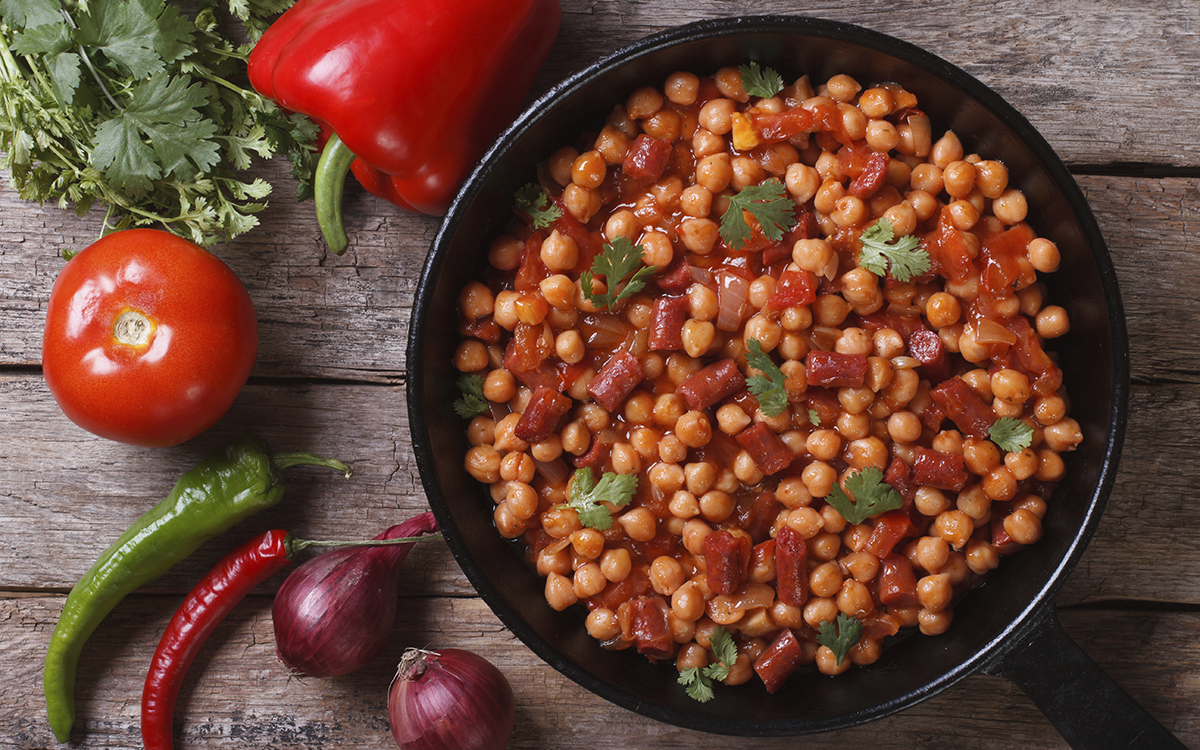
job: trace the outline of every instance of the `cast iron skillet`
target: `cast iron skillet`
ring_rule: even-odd
[[[967,73],[907,43],[856,26],[802,17],[743,17],[699,22],[653,35],[609,56],[557,85],[527,110],[497,142],[462,189],[435,240],[419,285],[408,347],[408,401],[414,448],[426,494],[459,564],[488,605],[511,630],[545,661],[600,697],[655,719],[708,732],[747,736],[804,734],[851,726],[904,709],[979,671],[1006,676],[1023,688],[1073,746],[1090,748],[1182,746],[1063,634],[1054,611],[1054,597],[1093,534],[1114,481],[1126,420],[1129,371],[1127,337],[1116,277],[1101,234],[1077,184],[1045,141],[1017,111]],[[495,533],[488,492],[463,471],[464,423],[450,409],[456,394],[451,357],[458,341],[456,299],[463,284],[484,274],[488,242],[508,223],[515,189],[534,179],[534,165],[587,129],[598,129],[608,111],[640,85],[659,84],[674,70],[704,74],[752,60],[777,68],[789,80],[806,71],[818,83],[834,73],[848,73],[861,82],[897,81],[915,93],[934,124],[935,137],[952,127],[970,151],[1001,159],[1030,202],[1029,223],[1059,244],[1063,268],[1049,278],[1051,298],[1068,309],[1073,331],[1056,343],[1075,417],[1086,440],[1067,460],[1068,474],[1049,503],[1041,541],[1004,561],[988,583],[957,603],[952,629],[941,637],[907,637],[890,646],[877,664],[830,679],[814,674],[796,676],[775,696],[754,684],[733,688],[718,685],[716,699],[702,706],[684,694],[672,665],[653,665],[633,651],[607,652],[585,633],[579,607],[558,614],[545,604],[542,580],[526,564],[519,549]]]

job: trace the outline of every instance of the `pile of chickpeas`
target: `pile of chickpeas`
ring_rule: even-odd
[[[815,86],[805,75],[769,99],[747,95],[736,67],[705,77],[677,71],[662,86],[637,89],[591,134],[551,155],[538,172],[543,189],[564,211],[564,221],[535,230],[522,218],[489,245],[487,274],[463,288],[459,302],[463,324],[495,322],[500,338],[465,336],[453,359],[458,371],[479,375],[492,410],[469,421],[465,469],[490,489],[497,532],[524,545],[554,610],[585,604],[587,631],[608,649],[629,648],[630,626],[619,596],[628,591],[662,598],[679,670],[709,664],[713,629],[720,626],[733,634],[739,653],[726,684],[744,683],[754,676],[753,664],[782,629],[791,629],[803,646],[805,663],[828,675],[879,660],[886,637],[905,628],[936,636],[951,627],[954,597],[975,586],[1011,551],[1038,540],[1052,489],[1065,470],[1061,455],[1083,440],[1058,384],[1050,388],[1012,356],[1004,322],[1023,315],[1040,342],[1069,332],[1067,311],[1049,303],[1036,274],[1056,271],[1060,257],[1054,242],[1033,236],[1015,262],[1019,278],[1005,290],[984,292],[983,252],[989,238],[1024,223],[1029,206],[1001,163],[967,151],[953,131],[937,136],[913,95],[894,83],[865,85],[843,74]],[[826,500],[834,484],[867,467],[886,468],[896,457],[911,465],[919,448],[963,456],[970,479],[959,492],[918,485],[907,508],[919,533],[895,545],[916,571],[916,603],[890,607],[879,600],[880,559],[864,549],[877,520],[851,525]],[[693,269],[687,302],[681,349],[659,352],[646,346],[656,298],[664,294],[653,281],[614,310],[599,310],[582,292],[578,278],[595,246],[628,237],[661,274],[682,256]],[[715,596],[705,581],[704,537],[720,528],[739,535],[748,505],[766,490],[773,494],[771,538],[786,524],[807,540],[808,602],[800,608],[779,600],[771,556],[753,555],[743,587],[732,596]],[[1009,453],[990,440],[965,434],[948,419],[933,429],[921,419],[938,384],[923,378],[900,329],[878,323],[908,318],[937,333],[952,373],[1000,417],[1017,417],[1032,428],[1032,445]],[[856,240],[880,218],[890,221],[896,236],[929,236],[948,220],[968,251],[972,271],[956,281],[936,271],[903,284],[856,266]],[[812,213],[818,232],[785,248],[779,261],[764,265],[762,230],[744,248],[730,248],[718,231],[730,195],[768,180],[780,181],[800,213]],[[753,337],[786,375],[789,409],[768,417],[744,390],[705,410],[691,410],[676,388],[709,362],[733,357],[746,376],[745,351]],[[514,333],[521,328],[563,375],[562,391],[573,403],[550,437],[530,445],[514,433],[535,389],[504,366]],[[566,486],[575,465],[598,441],[608,448],[602,470],[639,476],[639,491],[606,531],[583,527],[567,503]],[[836,112],[835,132],[798,133],[780,141],[735,148],[737,123],[798,108]],[[644,377],[618,408],[609,412],[589,397],[587,385],[618,348],[634,353]],[[866,355],[868,366],[863,386],[817,389],[806,384],[805,357],[812,349]],[[758,421],[767,425],[796,456],[789,469],[767,476],[731,437]],[[857,196],[837,154],[849,145],[890,156],[882,186],[866,197]],[[647,185],[627,178],[621,167],[641,134],[670,143],[671,161],[660,177]],[[860,619],[865,633],[840,664],[815,632],[842,612]],[[788,269],[812,273],[819,285],[812,303],[771,309],[780,275]],[[540,279],[532,290],[514,290],[533,233],[540,233]],[[743,284],[744,299],[729,324],[729,280]],[[813,424],[814,403],[828,416]]]

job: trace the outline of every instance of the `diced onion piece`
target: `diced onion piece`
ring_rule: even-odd
[[[1007,328],[996,322],[986,318],[978,321],[976,325],[976,343],[983,345],[994,344],[1011,345],[1016,342],[1017,336]]]
[[[741,326],[743,313],[746,303],[750,282],[739,274],[727,272],[718,272],[718,301],[719,309],[716,323],[716,327],[723,331],[736,331]]]

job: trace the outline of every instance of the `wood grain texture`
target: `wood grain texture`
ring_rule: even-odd
[[[424,258],[437,227],[432,218],[413,216],[359,193],[347,204],[347,227],[353,243],[343,258],[324,253],[316,239],[295,240],[312,232],[308,205],[275,204],[262,215],[262,227],[215,251],[237,271],[248,287],[259,317],[261,344],[253,377],[302,377],[393,383],[403,377],[409,314]],[[1086,175],[1077,178],[1093,210],[1116,267],[1127,314],[1134,379],[1139,381],[1164,380],[1200,383],[1200,348],[1186,345],[1189,327],[1200,326],[1200,264],[1195,263],[1195,240],[1190,236],[1200,225],[1200,179]],[[64,212],[32,209],[7,192],[0,197],[0,366],[38,364],[45,304],[62,260],[55,255],[60,246],[88,242],[80,220]],[[33,210],[40,220],[29,225],[19,218]]]
[[[517,704],[517,725],[509,750],[573,747],[604,749],[648,748],[675,749],[749,747],[751,741],[716,737],[660,724],[600,700],[546,665],[512,637],[477,599],[405,597],[392,644],[375,662],[354,675],[328,680],[290,678],[275,658],[269,598],[251,596],[214,633],[190,671],[179,699],[175,722],[177,747],[207,747],[227,750],[276,747],[316,750],[335,748],[395,748],[386,720],[386,690],[400,655],[407,646],[468,648],[488,658],[506,674],[513,686]],[[975,676],[904,712],[867,725],[803,738],[754,739],[751,746],[771,750],[802,746],[820,750],[868,745],[885,750],[906,750],[920,746],[990,749],[1067,747],[1027,698],[1003,678]],[[1063,612],[1064,628],[1114,679],[1187,744],[1200,743],[1200,727],[1186,695],[1194,695],[1200,662],[1200,615],[1084,610]],[[139,597],[121,605],[94,635],[79,671],[77,746],[119,750],[140,748],[140,691],[149,656],[178,599],[174,597]],[[0,620],[8,636],[0,645],[6,678],[0,685],[0,748],[39,749],[55,745],[42,717],[41,698],[19,688],[40,678],[40,661],[61,601],[56,598],[0,598]],[[1172,661],[1153,671],[1143,667],[1161,653],[1172,653]]]
[[[406,334],[416,283],[439,220],[402,212],[349,186],[344,209],[352,246],[343,258],[327,253],[317,231],[311,203],[297,203],[286,163],[276,160],[254,169],[277,187],[258,229],[214,250],[245,280],[257,308],[262,345],[251,383],[216,428],[184,446],[155,452],[111,443],[78,430],[61,415],[39,375],[42,318],[63,248],[80,249],[96,237],[101,218],[22,202],[0,174],[0,676],[0,750],[57,748],[44,721],[40,664],[65,593],[105,547],[206,453],[243,429],[261,434],[278,450],[308,450],[353,461],[352,480],[311,467],[288,470],[289,492],[278,507],[244,523],[118,606],[93,637],[80,672],[80,718],[74,748],[140,748],[139,697],[145,667],[163,627],[186,590],[225,552],[254,533],[273,526],[324,538],[368,535],[426,508],[411,451],[404,399]],[[1024,113],[1077,174],[1116,264],[1128,318],[1134,386],[1124,457],[1111,500],[1092,543],[1058,597],[1064,628],[1097,662],[1185,743],[1200,747],[1200,507],[1192,498],[1200,479],[1200,270],[1191,233],[1200,225],[1200,145],[1189,126],[1200,117],[1200,5],[1191,0],[1148,3],[1024,0],[861,3],[842,0],[563,0],[563,30],[530,98],[599,57],[643,36],[680,23],[723,16],[797,13],[858,24],[917,45],[972,73]],[[396,636],[384,657],[359,674],[331,681],[290,679],[274,660],[269,600],[284,574],[267,581],[219,628],[193,669],[181,698],[176,738],[179,747],[389,748],[384,691],[405,645],[469,647],[493,660],[513,681],[519,708],[512,748],[724,748],[751,744],[677,729],[607,704],[554,671],[512,636],[478,598],[442,544],[420,545],[408,559]],[[902,714],[860,727],[808,738],[753,741],[754,748],[845,747],[1063,748],[1067,746],[1022,692],[1002,679],[977,675]]]

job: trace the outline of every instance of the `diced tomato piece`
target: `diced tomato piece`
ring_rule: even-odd
[[[789,269],[783,272],[776,284],[775,290],[768,300],[767,308],[771,310],[780,310],[790,307],[797,307],[810,304],[816,300],[817,279],[810,271]]]
[[[932,262],[932,271],[952,281],[961,282],[971,275],[974,269],[970,251],[959,230],[953,225],[950,213],[944,208],[939,216],[936,230],[925,235],[922,239],[921,246],[929,255]]]
[[[890,158],[886,153],[872,152],[867,163],[861,170],[859,174],[852,179],[848,192],[861,199],[866,200],[877,192],[885,182],[890,162]]]
[[[540,254],[543,239],[540,233],[534,232],[526,241],[520,266],[517,272],[514,283],[514,289],[521,293],[540,291],[539,286],[540,282],[551,275],[541,259]]]

